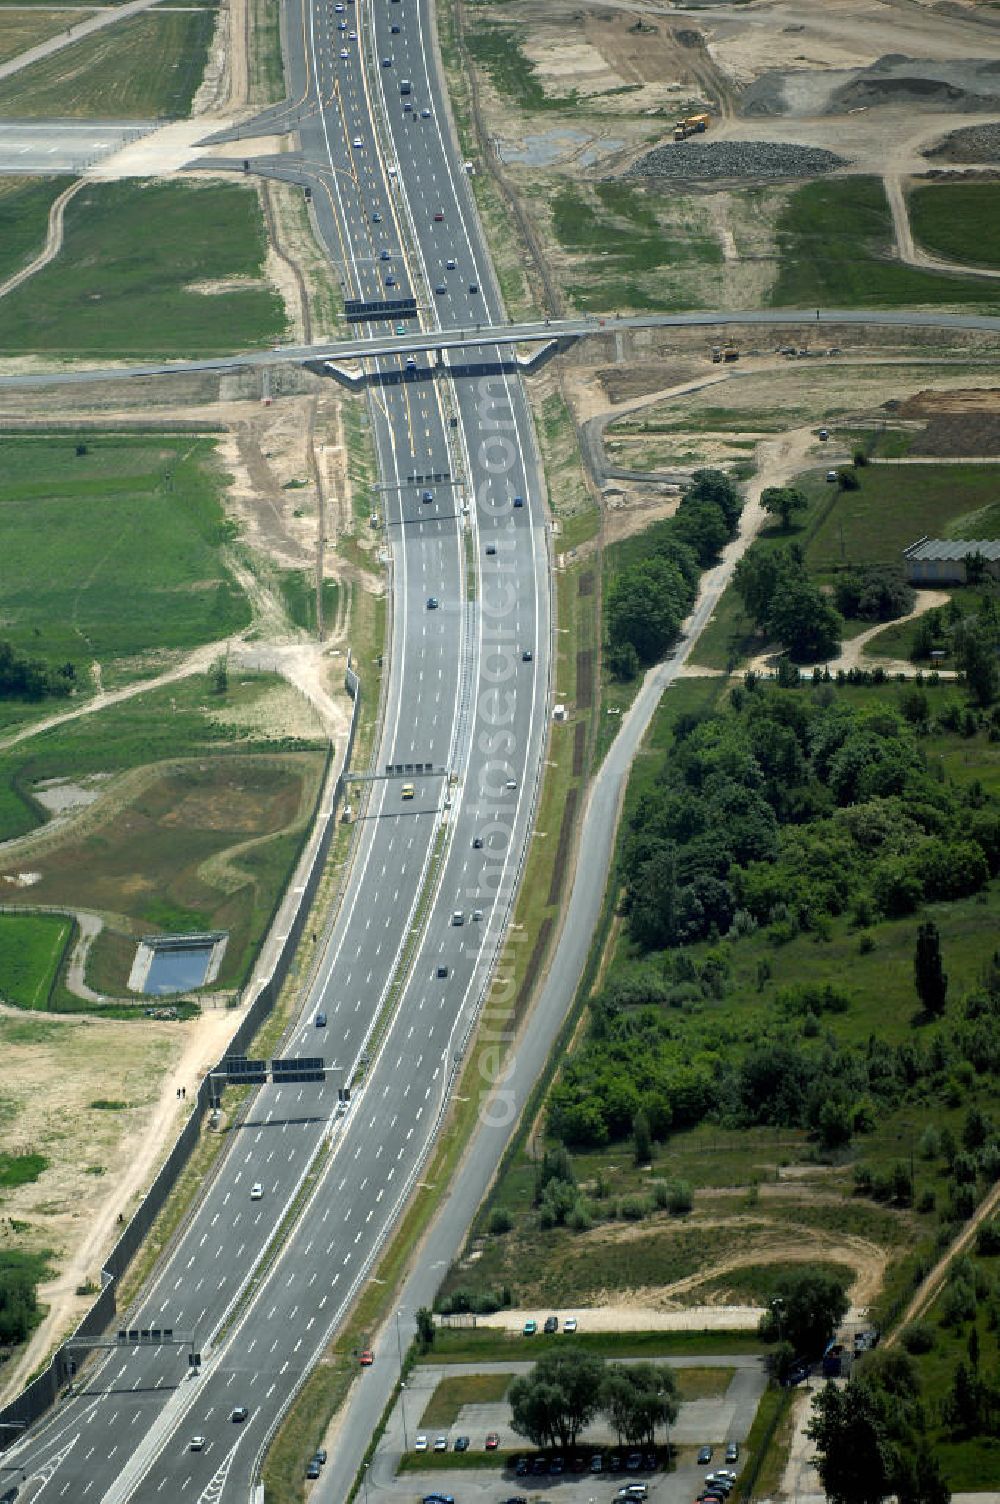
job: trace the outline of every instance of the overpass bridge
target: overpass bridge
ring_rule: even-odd
[[[204,359],[98,367],[82,367],[0,375],[0,389],[47,387],[214,371],[225,372],[295,363],[315,370],[326,365],[433,354],[437,356],[463,354],[467,363],[495,364],[498,350],[524,344],[564,348],[584,337],[646,328],[807,327],[819,331],[848,326],[865,326],[986,332],[1000,335],[1000,315],[950,314],[929,310],[866,310],[769,309],[746,311],[703,311],[669,314],[605,315],[504,324],[481,323],[469,326],[360,337],[218,355]]]

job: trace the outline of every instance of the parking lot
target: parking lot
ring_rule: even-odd
[[[672,1367],[734,1369],[724,1396],[683,1403],[668,1439],[677,1452],[672,1472],[665,1471],[664,1436],[658,1437],[656,1466],[626,1467],[630,1448],[618,1449],[617,1438],[602,1419],[583,1432],[574,1455],[565,1460],[564,1472],[552,1473],[548,1456],[544,1457],[545,1472],[530,1470],[535,1451],[511,1431],[507,1401],[464,1405],[453,1425],[442,1428],[421,1428],[420,1418],[441,1379],[490,1372],[524,1373],[532,1368],[531,1362],[422,1365],[412,1370],[366,1476],[367,1497],[391,1504],[412,1504],[433,1492],[453,1496],[457,1504],[501,1504],[510,1498],[552,1499],[561,1504],[610,1504],[622,1486],[637,1481],[647,1485],[650,1504],[692,1504],[708,1471],[723,1465],[726,1442],[745,1442],[767,1379],[758,1357],[739,1355],[662,1359]],[[483,1455],[488,1433],[498,1432],[500,1451],[509,1454],[506,1467],[437,1467],[397,1473],[404,1450],[413,1455],[417,1436],[424,1435],[431,1452],[438,1437],[443,1436],[451,1456],[458,1436],[469,1437],[469,1454]],[[528,1458],[529,1472],[518,1477],[512,1465],[513,1454]],[[713,1447],[712,1463],[696,1464],[697,1450],[706,1444]],[[602,1471],[591,1472],[591,1458],[601,1453]],[[742,1454],[736,1470],[746,1461]]]

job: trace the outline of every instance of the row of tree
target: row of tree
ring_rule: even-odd
[[[529,1374],[514,1380],[509,1392],[512,1428],[538,1447],[573,1447],[580,1433],[600,1414],[615,1428],[620,1443],[638,1446],[654,1445],[657,1429],[671,1425],[680,1409],[675,1377],[670,1367],[650,1362],[625,1365],[570,1347],[564,1352],[545,1353]]]
[[[608,592],[606,610],[609,668],[618,678],[627,679],[662,658],[676,641],[682,623],[694,604],[701,570],[716,561],[725,543],[736,536],[742,504],[740,493],[721,471],[696,471],[673,519],[656,524],[620,550],[623,563]]]

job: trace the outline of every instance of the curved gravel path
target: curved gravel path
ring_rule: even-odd
[[[46,243],[36,258],[0,285],[0,297],[6,296],[55,259],[62,249],[64,236],[64,213],[66,205],[84,185],[85,180],[81,178],[75,181],[56,198],[50,207]]]

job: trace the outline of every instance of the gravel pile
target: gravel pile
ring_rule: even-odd
[[[925,152],[925,157],[954,162],[969,163],[1000,162],[1000,124],[984,124],[961,128],[951,133],[937,146]]]
[[[782,178],[811,177],[831,171],[845,164],[843,158],[824,149],[793,144],[758,141],[689,141],[668,143],[654,148],[630,167],[624,176],[711,180],[741,178]]]

